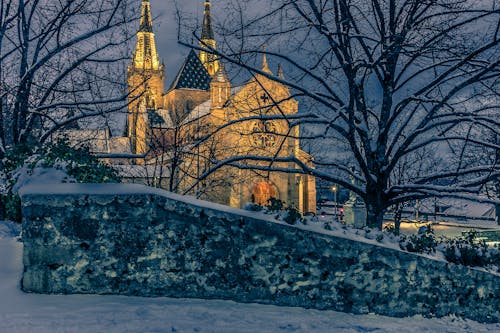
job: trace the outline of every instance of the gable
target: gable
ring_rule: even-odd
[[[298,103],[295,99],[291,98],[289,90],[286,86],[260,75],[256,75],[256,77],[249,80],[249,81],[233,90],[233,94],[231,98],[231,106],[236,109],[238,109],[241,115],[250,114],[274,113],[279,114],[283,113],[288,114],[293,114],[298,112]],[[279,104],[279,108],[275,105],[273,101]]]
[[[193,49],[189,54],[176,77],[169,89],[169,90],[178,89],[193,89],[200,90],[209,91],[210,87],[211,78],[206,69]]]

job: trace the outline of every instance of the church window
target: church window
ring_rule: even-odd
[[[266,181],[261,181],[254,184],[252,189],[251,196],[251,202],[258,204],[263,205],[267,205],[270,198],[278,198],[278,193],[276,189],[273,185]]]
[[[277,141],[276,135],[277,131],[276,127],[274,123],[269,121],[265,122],[266,121],[260,121],[253,124],[252,131],[252,140],[254,145],[260,147],[271,147],[275,145]]]

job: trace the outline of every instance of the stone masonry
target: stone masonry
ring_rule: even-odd
[[[22,287],[25,292],[68,294],[79,293],[206,298],[334,310],[355,313],[373,313],[399,317],[420,314],[427,316],[442,316],[453,314],[485,322],[498,322],[500,318],[500,276],[375,245],[308,231],[271,220],[257,218],[252,213],[209,203],[137,185],[87,185],[65,184],[52,187],[31,186],[21,190],[23,211],[24,270]]]

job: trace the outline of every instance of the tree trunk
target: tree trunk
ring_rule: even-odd
[[[383,219],[385,211],[379,207],[376,207],[372,205],[367,205],[367,226],[373,228],[377,228],[382,231],[383,223]]]
[[[383,226],[383,218],[386,211],[387,206],[384,201],[383,192],[376,184],[368,184],[366,188],[366,195],[365,200],[367,215],[367,226],[373,228],[377,228],[381,230]]]
[[[397,204],[395,209],[394,216],[394,228],[395,226],[394,233],[397,235],[401,234],[400,233],[400,229],[402,214],[403,207],[401,204]]]

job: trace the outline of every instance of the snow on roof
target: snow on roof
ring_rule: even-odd
[[[210,114],[211,108],[211,102],[212,101],[208,100],[196,106],[193,110],[191,110],[178,126],[186,125],[192,122],[202,118]],[[168,110],[164,109],[159,109],[155,111],[163,120],[162,128],[174,128],[175,126]]]
[[[153,178],[157,177],[168,178],[170,175],[170,170],[166,167],[155,165],[111,165],[111,167],[117,171],[119,176],[125,178]]]
[[[106,129],[88,129],[86,130],[66,130],[58,132],[55,136],[57,138],[67,138],[71,146],[81,146],[85,145],[89,146],[90,151],[95,152],[108,152],[108,145],[109,131]]]
[[[109,151],[113,153],[131,153],[131,148],[130,141],[129,137],[112,137],[108,139],[108,143]]]
[[[231,95],[234,95],[238,93],[243,89],[245,85],[241,85],[237,86],[231,87]]]
[[[182,124],[187,124],[203,117],[210,114],[211,108],[211,102],[212,101],[208,100],[204,102],[195,107],[187,116],[183,121]]]
[[[163,120],[163,122],[161,125],[161,127],[169,128],[173,128],[174,126],[172,119],[168,110],[164,109],[157,109],[156,112]]]
[[[455,200],[451,201],[451,207],[445,210],[445,213],[449,214],[458,215],[472,216],[481,217],[494,217],[493,215],[487,216],[489,214],[493,214],[493,205],[489,204],[475,202],[471,201],[461,200]]]
[[[131,153],[130,139],[127,137],[111,137],[108,129],[89,129],[87,130],[67,130],[58,132],[55,138],[67,138],[71,147],[72,146],[77,147],[87,145],[92,153]]]
[[[443,198],[435,199],[431,198],[431,199],[422,200],[419,204],[423,209],[433,212],[435,207],[441,207],[440,212],[447,214],[461,216],[476,217],[495,218],[494,206],[493,204],[477,202],[464,199],[448,198]]]

